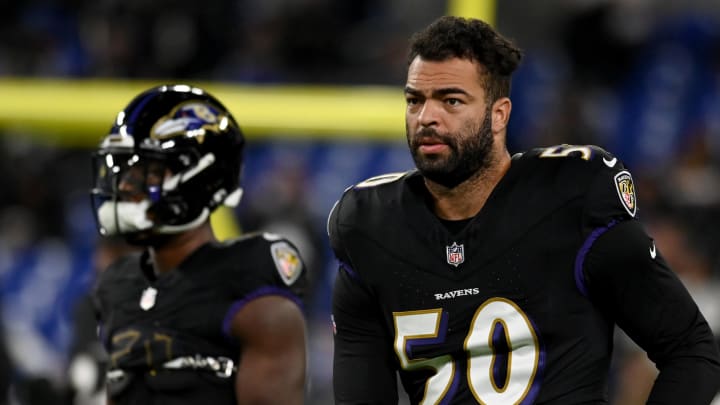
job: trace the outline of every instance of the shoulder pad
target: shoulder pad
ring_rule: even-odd
[[[408,171],[384,174],[372,177],[347,188],[339,200],[335,202],[328,216],[326,227],[331,247],[339,260],[349,264],[351,259],[345,255],[343,243],[343,235],[341,235],[340,225],[352,225],[367,219],[366,214],[375,210],[382,210],[388,205],[399,199],[407,179],[417,173],[417,169]]]
[[[568,162],[579,161],[602,163],[608,167],[613,168],[619,163],[617,158],[601,147],[594,145],[579,145],[562,144],[552,146],[533,149],[523,154],[520,158],[556,159],[567,159]]]
[[[329,214],[327,221],[326,228],[328,235],[332,236],[334,232],[334,228],[338,221],[346,217],[355,213],[355,207],[369,203],[385,201],[392,199],[391,195],[397,195],[401,190],[403,185],[402,180],[417,172],[414,170],[404,172],[400,172],[384,174],[369,178],[347,188],[339,200],[335,202]]]
[[[106,269],[101,269],[98,282],[99,284],[108,283],[112,284],[126,278],[141,277],[142,272],[136,270],[140,268],[141,252],[133,252],[122,256],[115,260]]]
[[[562,144],[548,147],[532,149],[519,156],[514,156],[514,161],[522,165],[526,165],[533,173],[542,172],[553,179],[551,183],[557,184],[556,190],[563,190],[571,187],[576,189],[578,193],[585,195],[587,213],[601,221],[607,221],[607,217],[615,217],[627,215],[634,217],[637,210],[637,204],[635,188],[631,174],[617,157],[600,147],[593,145],[576,145]]]
[[[288,286],[292,285],[300,276],[303,271],[303,262],[297,248],[288,240],[276,234],[263,233],[263,238],[269,242],[269,251],[276,269],[282,280]]]
[[[570,145],[565,144],[536,149],[528,153],[540,160],[548,159],[560,161],[563,168],[557,172],[560,178],[574,178],[586,183],[584,222],[588,227],[603,226],[612,219],[635,218],[637,211],[637,197],[632,175],[618,158],[600,147],[592,145]]]
[[[533,165],[537,169],[541,170],[551,168],[555,175],[562,176],[567,175],[577,180],[584,177],[589,181],[597,176],[599,172],[604,172],[610,175],[626,171],[624,164],[616,157],[599,146],[591,145],[575,145],[563,144],[547,147],[533,149],[519,156],[514,157],[515,161]],[[535,164],[543,165],[537,168]]]
[[[271,258],[275,269],[285,285],[290,286],[296,282],[303,272],[304,265],[300,254],[295,245],[282,235],[265,232],[254,232],[230,241],[224,242],[224,245],[230,247],[236,247],[241,254],[248,254],[263,261],[268,259],[261,259],[263,256]]]
[[[405,172],[399,172],[384,174],[372,177],[365,180],[351,187],[352,188],[363,188],[374,187],[394,182],[404,177],[410,173],[410,171]]]

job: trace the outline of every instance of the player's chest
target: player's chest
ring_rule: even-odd
[[[387,280],[376,286],[390,339],[402,370],[410,372],[434,367],[435,375],[424,383],[426,400],[439,401],[456,386],[471,386],[472,390],[461,390],[452,395],[475,395],[475,401],[485,403],[516,403],[536,392],[547,356],[546,345],[565,341],[569,330],[582,329],[583,315],[592,311],[590,302],[578,292],[574,276],[574,255],[567,249],[549,249],[542,252],[529,249],[512,249],[479,266],[467,261],[451,271],[468,271],[463,277],[449,277],[405,264],[397,263]]]
[[[495,334],[506,335],[514,339],[535,339],[540,335],[553,336],[559,334],[577,314],[589,312],[591,304],[578,290],[576,279],[579,271],[575,266],[579,243],[569,238],[539,238],[532,232],[489,258],[470,255],[464,250],[473,248],[473,243],[453,242],[439,256],[445,255],[443,264],[438,258],[411,261],[395,258],[389,254],[384,257],[389,265],[371,284],[381,303],[388,329],[397,335],[422,336],[432,331],[443,338],[444,345],[461,346],[481,335],[485,342]],[[450,256],[458,251],[454,245],[462,246],[460,259]],[[420,263],[437,263],[434,268]],[[453,260],[460,261],[457,265],[447,264]]]
[[[432,243],[424,241],[426,249],[417,249],[411,256],[399,254],[392,249],[380,249],[357,260],[362,274],[367,274],[369,283],[379,295],[382,302],[393,311],[437,307],[466,309],[473,306],[477,306],[494,297],[500,297],[519,303],[537,305],[538,300],[575,289],[575,265],[580,241],[569,237],[542,236],[543,232],[532,232],[508,244],[494,248],[492,239],[478,237],[466,238],[460,237],[443,242]]]
[[[176,329],[196,334],[217,333],[226,311],[232,300],[223,290],[221,286],[213,285],[206,280],[178,275],[168,279],[161,279],[154,283],[150,283],[143,279],[134,280],[119,288],[111,301],[106,318],[112,323],[111,328],[121,328],[131,324],[151,324],[156,326]]]

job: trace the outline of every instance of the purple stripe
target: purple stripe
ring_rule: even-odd
[[[342,261],[338,260],[340,269],[344,269],[351,278],[358,280],[360,279],[359,275],[346,263]]]
[[[539,355],[538,364],[535,376],[532,382],[530,389],[524,398],[520,403],[522,405],[529,405],[534,404],[542,386],[544,375],[544,369],[546,365],[546,354],[544,346],[541,341],[539,343],[540,351]]]
[[[133,110],[129,117],[128,116],[125,122],[133,122],[136,118],[142,111],[145,105],[153,98],[157,95],[156,91],[146,95],[139,101],[137,105]]]
[[[496,322],[493,327],[492,336],[492,348],[494,355],[493,367],[492,372],[493,379],[498,387],[506,387],[509,382],[507,365],[508,367],[509,350],[507,337],[505,328],[503,322]]]
[[[544,377],[544,370],[546,366],[546,358],[547,356],[543,339],[537,326],[533,320],[528,317],[528,319],[532,325],[532,329],[536,331],[536,337],[538,345],[539,355],[537,367],[535,375],[532,381],[530,389],[524,398],[520,403],[520,405],[529,405],[534,404],[542,386]]]
[[[303,310],[304,307],[301,299],[297,295],[290,291],[279,287],[269,286],[265,286],[253,291],[241,299],[234,302],[232,304],[224,317],[222,330],[226,337],[232,338],[231,331],[231,326],[234,316],[247,304],[253,300],[264,296],[277,295],[287,298],[294,302]]]
[[[406,340],[405,351],[407,354],[409,359],[413,359],[418,356],[414,352],[414,348],[427,345],[443,343],[446,339],[446,333],[448,329],[448,321],[449,317],[447,312],[442,311],[440,324],[438,328],[438,336],[431,338],[414,338]]]
[[[578,289],[583,296],[588,296],[587,287],[585,281],[584,275],[582,270],[586,256],[595,241],[603,234],[619,222],[616,220],[612,220],[607,226],[598,228],[592,231],[581,247],[576,257],[574,271],[575,282]]]
[[[98,324],[97,329],[97,333],[99,341],[103,344],[105,348],[109,351],[112,349],[111,344],[109,337],[105,333],[106,331],[103,324]]]
[[[451,403],[455,396],[457,392],[460,385],[460,380],[462,375],[463,374],[456,369],[454,373],[453,380],[450,387],[444,396],[443,400],[439,403],[442,405],[446,405]]]

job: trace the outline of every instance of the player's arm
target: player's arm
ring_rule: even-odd
[[[110,273],[104,271],[100,273],[95,285],[93,287],[91,293],[91,301],[97,326],[96,331],[99,335],[97,337],[103,345],[106,355],[109,354],[109,349],[103,340],[102,332],[104,324],[103,317],[104,309],[103,302],[104,298],[107,294],[106,287],[108,283],[106,279]],[[107,386],[108,382],[104,377],[105,383],[105,401],[106,405],[113,405],[115,404],[110,391]],[[101,372],[106,373],[108,369],[102,369]]]
[[[596,239],[585,258],[584,267],[585,280],[590,297],[640,346],[645,350],[660,372],[651,392],[648,404],[709,404],[720,387],[720,356],[711,331],[695,303],[681,282],[663,260],[652,240],[637,220],[626,220],[610,228]]]
[[[298,305],[288,298],[277,295],[267,295],[252,300],[236,313],[232,320],[230,333],[241,341],[241,351],[235,384],[238,404],[275,404],[282,405],[302,404],[304,399],[306,364],[306,328],[303,314]]]
[[[395,359],[391,349],[392,345],[384,329],[377,302],[373,298],[368,289],[353,274],[351,270],[341,267],[335,281],[333,292],[334,348],[333,381],[336,404],[348,405],[353,404],[397,404],[398,400]]]
[[[352,262],[346,250],[339,224],[343,207],[343,199],[333,207],[328,219],[328,233],[331,246],[340,264],[333,288],[332,310],[334,335],[333,380],[335,403],[339,405],[365,404],[369,405],[384,404],[397,404],[398,398],[395,361],[392,349],[392,341],[384,330],[382,316],[377,299],[365,283],[352,267]]]

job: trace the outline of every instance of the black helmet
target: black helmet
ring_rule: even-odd
[[[109,133],[102,141],[93,158],[94,187],[91,193],[98,231],[103,235],[122,235],[132,242],[151,243],[151,235],[175,234],[194,228],[206,221],[210,213],[221,204],[233,207],[237,205],[242,194],[239,182],[244,144],[244,137],[236,121],[222,103],[202,89],[185,85],[164,85],[147,90],[135,97],[117,117]]]

